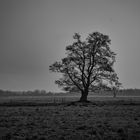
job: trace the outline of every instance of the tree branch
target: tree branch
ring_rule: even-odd
[[[73,81],[73,79],[69,72],[68,71],[67,69],[67,73],[72,82],[76,85],[78,89],[82,91],[82,89],[75,81],[74,79]]]

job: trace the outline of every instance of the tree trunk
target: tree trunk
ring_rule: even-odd
[[[83,91],[81,93],[80,102],[88,102],[87,98],[88,94],[88,90]]]

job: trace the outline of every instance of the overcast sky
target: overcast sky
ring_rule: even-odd
[[[117,53],[116,60],[115,69],[122,83],[124,88],[140,88],[140,13],[140,0],[0,0],[0,89],[17,90],[25,90],[44,89],[48,91],[60,91],[54,81],[60,76],[57,74],[49,72],[49,65],[53,63],[54,61],[59,60],[65,56],[65,46],[72,44],[72,37],[75,32],[79,33],[85,38],[90,33],[97,31],[109,35],[111,42],[111,49]]]

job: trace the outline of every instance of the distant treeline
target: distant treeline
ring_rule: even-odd
[[[32,95],[37,96],[41,96],[39,95],[43,96],[42,95],[46,96],[46,95],[50,96],[54,94],[53,92],[46,92],[45,90],[41,90],[27,91],[14,91],[4,90],[0,90],[0,96],[11,96],[15,95],[16,96],[25,95],[26,96],[27,95],[34,96]]]
[[[39,89],[32,91],[16,91],[4,90],[0,90],[0,96],[21,96],[19,95],[26,96],[53,96],[55,95],[60,96],[58,95],[63,96],[67,96],[71,95],[73,96],[78,94],[80,93],[73,93],[75,92],[69,93],[70,92],[66,93],[62,92],[56,93],[50,91],[48,92],[44,90],[37,90]],[[117,94],[120,95],[136,96],[140,96],[140,89],[122,89],[118,91]],[[107,95],[113,92],[114,91],[103,91],[99,92],[93,93],[92,92],[88,94],[91,95],[96,95],[101,94],[99,95],[103,94],[101,95]]]
[[[129,95],[132,96],[130,95],[135,96],[140,96],[140,89],[122,89],[117,93],[124,95]]]

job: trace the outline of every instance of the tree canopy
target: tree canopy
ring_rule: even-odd
[[[80,101],[87,101],[87,96],[89,91],[94,91],[98,89],[98,90],[102,88],[119,88],[120,84],[118,80],[119,79],[113,67],[115,60],[115,58],[116,54],[110,49],[109,45],[111,44],[111,40],[110,40],[108,35],[105,35],[99,32],[94,32],[90,34],[89,34],[85,41],[82,41],[81,38],[80,34],[76,33],[75,33],[73,37],[74,41],[72,45],[66,46],[66,57],[61,60],[54,63],[50,66],[50,70],[54,72],[57,72],[62,73],[62,78],[59,79],[54,82],[59,85],[61,87],[63,87],[63,90],[70,91],[79,91],[81,92],[81,96]]]

